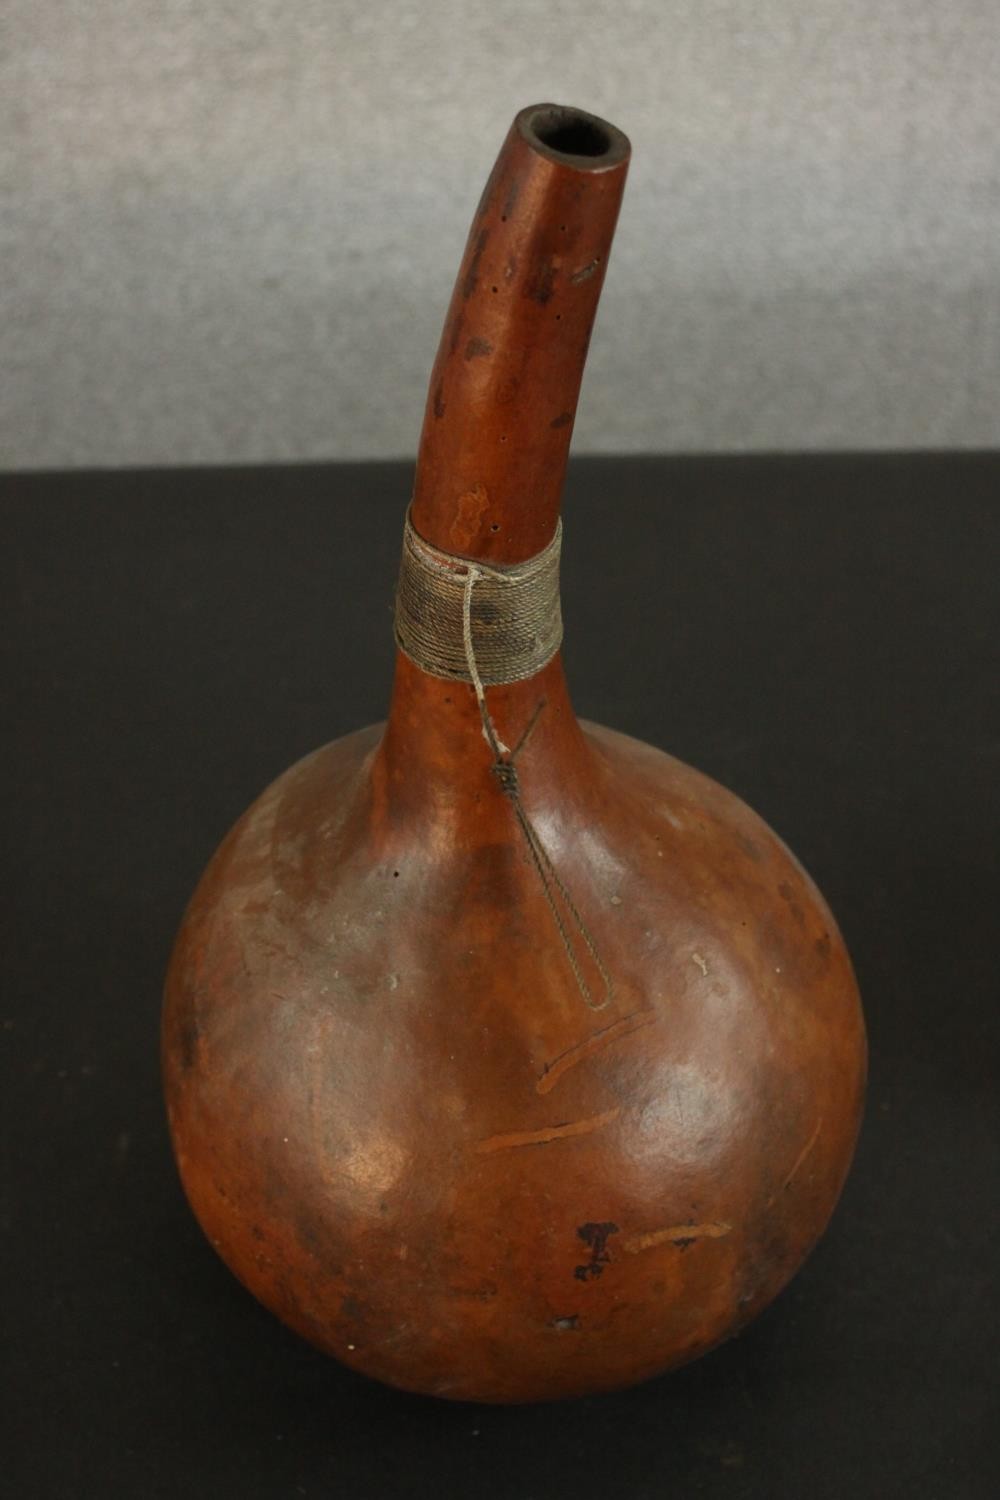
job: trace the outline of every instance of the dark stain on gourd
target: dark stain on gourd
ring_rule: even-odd
[[[478,282],[480,264],[489,236],[490,231],[484,228],[479,234],[475,244],[475,248],[463,283],[462,294],[466,301],[475,293]]]
[[[581,1281],[598,1278],[602,1275],[606,1265],[610,1263],[611,1257],[607,1247],[608,1240],[611,1235],[619,1233],[619,1226],[613,1222],[587,1222],[577,1228],[577,1236],[590,1247],[591,1253],[589,1261],[574,1268],[574,1277]]]

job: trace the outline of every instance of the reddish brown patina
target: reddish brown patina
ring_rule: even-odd
[[[325,746],[282,775],[240,820],[214,858],[189,907],[168,974],[164,1028],[164,1082],[183,1186],[209,1239],[240,1279],[294,1329],[357,1369],[401,1387],[455,1398],[516,1402],[569,1396],[627,1385],[694,1357],[737,1330],[779,1292],[825,1227],[849,1166],[862,1104],[866,1044],[855,981],[833,918],[806,874],[768,826],[729,792],[658,750],[574,718],[558,657],[530,680],[487,690],[492,719],[509,746],[535,721],[518,758],[522,802],[589,929],[614,988],[603,1009],[585,1004],[509,797],[494,773],[472,687],[430,676],[400,654],[388,722]],[[508,563],[534,556],[553,536],[582,369],[627,169],[628,141],[610,126],[578,112],[540,106],[517,116],[477,211],[431,382],[412,511],[415,529],[443,550]]]

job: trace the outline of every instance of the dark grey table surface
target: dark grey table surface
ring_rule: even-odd
[[[1000,455],[916,455],[582,460],[572,470],[567,494],[564,582],[568,672],[579,712],[665,747],[729,785],[763,814],[809,867],[837,913],[857,965],[872,1041],[869,1104],[856,1164],[828,1234],[791,1287],[745,1335],[687,1369],[621,1394],[561,1405],[501,1409],[453,1405],[402,1395],[360,1379],[295,1339],[249,1298],[212,1254],[186,1208],[170,1158],[158,1084],[157,1031],[161,978],[179,913],[216,842],[267,781],[311,747],[383,715],[391,671],[390,603],[409,476],[406,465],[19,476],[3,480],[0,520],[5,545],[2,906],[3,1314],[0,1472],[11,1497],[174,1497],[441,1496],[552,1500],[568,1497],[974,1497],[1000,1494],[997,1458],[998,1012],[997,574],[1000,561]]]

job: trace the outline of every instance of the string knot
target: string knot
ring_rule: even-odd
[[[508,759],[497,759],[492,766],[492,771],[496,775],[504,794],[516,799],[520,793],[517,769],[513,761]]]

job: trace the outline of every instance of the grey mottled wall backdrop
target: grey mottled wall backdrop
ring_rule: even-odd
[[[427,373],[466,229],[490,162],[517,107],[548,98],[605,113],[633,137],[634,165],[577,426],[577,450],[982,445],[1000,441],[1000,2],[993,0],[488,0],[5,0],[0,16],[2,226],[0,464],[14,467],[406,455],[416,445]]]

